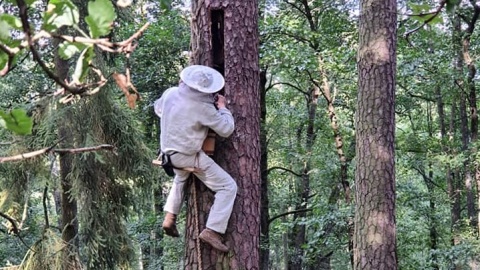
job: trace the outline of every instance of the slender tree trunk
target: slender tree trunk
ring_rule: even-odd
[[[64,255],[63,265],[64,269],[75,269],[79,267],[77,263],[77,255],[79,243],[77,235],[78,235],[77,204],[75,198],[71,195],[72,185],[69,175],[72,167],[72,157],[69,153],[60,155],[60,174],[61,196],[60,194],[61,204],[62,238],[65,243],[67,243],[64,250],[63,249]],[[72,128],[69,126],[72,122],[68,119],[71,117],[69,110],[66,110],[66,112],[59,123],[58,136],[61,140],[60,147],[65,148],[71,148],[73,144],[73,138],[71,132]],[[57,52],[55,55],[55,72],[59,79],[63,81],[67,79],[69,67],[68,61],[62,59]],[[58,30],[58,34],[64,34],[66,28],[63,27]],[[60,40],[54,39],[54,47],[58,49],[59,41]]]
[[[354,269],[397,269],[395,206],[395,165],[394,161],[395,117],[394,105],[395,101],[396,67],[396,0],[360,0],[360,8],[358,66],[359,75],[358,108],[356,119],[356,155],[357,159],[356,172],[356,199],[354,249]]]
[[[480,231],[478,227],[479,220],[476,214],[480,206],[475,206],[475,195],[480,198],[480,194],[476,194],[475,191],[474,184],[479,182],[478,175],[479,166],[473,161],[477,151],[476,143],[478,139],[478,120],[477,105],[476,88],[474,80],[476,72],[475,62],[470,55],[470,41],[477,22],[480,16],[480,5],[473,3],[473,13],[470,20],[467,24],[468,26],[463,37],[462,52],[463,50],[463,61],[467,68],[466,85],[468,89],[464,91],[468,94],[468,102],[470,110],[470,143],[472,146],[470,150],[470,155],[468,171],[468,176],[465,180],[465,184],[467,193],[467,211],[471,226],[476,231],[478,236]]]
[[[460,128],[462,139],[462,149],[464,146],[465,135],[463,130],[464,128],[463,118],[467,116],[464,115],[464,100],[462,101],[465,97],[463,93],[463,59],[461,45],[461,18],[456,14],[453,18],[453,27],[452,38],[453,50],[455,54],[454,63],[454,87],[457,99],[452,102],[452,115],[450,125],[451,140],[454,140],[454,135],[457,127],[455,126],[456,121],[460,120],[461,125]],[[461,188],[462,190],[460,179],[461,175],[460,170],[456,169],[452,171],[449,187],[449,193],[452,203],[451,207],[452,243],[453,246],[460,244],[460,231],[461,197]],[[459,114],[459,119],[457,117],[457,102],[459,102],[458,106]],[[453,266],[457,269],[459,265]]]
[[[310,195],[310,179],[309,172],[311,169],[311,155],[315,138],[315,123],[317,106],[317,92],[315,87],[311,87],[310,94],[308,101],[307,129],[305,135],[306,138],[304,147],[298,147],[305,149],[306,156],[303,166],[302,175],[297,190],[298,194],[297,205],[295,206],[295,210],[304,210],[308,207],[308,203]],[[294,270],[300,270],[307,265],[304,259],[304,247],[307,241],[306,236],[306,226],[304,221],[307,216],[307,211],[300,211],[295,213],[293,219],[294,224],[290,236],[290,240],[292,241],[291,248],[293,248],[293,252],[290,256],[289,269]],[[298,139],[298,142],[301,142],[301,129],[300,128],[297,135]]]
[[[437,253],[439,236],[437,229],[437,220],[436,197],[435,186],[433,181],[434,173],[431,162],[428,165],[428,176],[423,172],[422,174],[426,185],[428,190],[429,198],[429,211],[428,215],[429,227],[429,245],[431,252],[431,261],[430,265],[433,270],[439,270],[438,257]],[[434,138],[434,132],[432,127],[433,125],[431,105],[428,103],[427,109],[427,113],[428,133],[430,138]],[[441,100],[441,96],[437,97]],[[442,136],[443,139],[443,133]]]
[[[351,193],[350,184],[348,180],[348,162],[343,150],[343,139],[339,127],[337,120],[335,107],[331,89],[330,84],[327,77],[326,71],[321,66],[320,71],[323,78],[323,83],[322,92],[327,103],[327,108],[335,140],[335,144],[340,164],[340,177],[339,182],[342,188],[345,202],[348,206],[352,203],[351,198]],[[353,233],[354,235],[353,217],[348,217],[348,229],[347,233],[348,237],[348,246],[349,252],[351,255],[350,260],[353,267]],[[336,200],[329,203],[336,203]],[[320,60],[320,63],[324,62]]]
[[[340,164],[340,177],[339,181],[343,189],[345,202],[347,204],[351,204],[351,195],[350,184],[348,180],[348,174],[347,176],[348,168],[347,159],[344,153],[343,146],[343,140],[338,123],[331,88],[327,75],[327,73],[323,67],[323,61],[319,56],[319,61],[320,65],[319,69],[322,77],[322,82],[323,82],[321,91],[324,97],[327,102],[327,110],[330,121],[331,126],[334,136],[336,149]]]
[[[197,246],[194,220],[198,217],[198,226],[203,229],[212,197],[211,192],[206,192],[204,186],[189,193],[189,205],[198,206],[198,215],[193,215],[194,210],[187,213],[186,269],[259,269],[260,231],[260,190],[261,184],[260,161],[261,150],[260,141],[260,108],[257,17],[258,13],[258,3],[254,0],[238,1],[226,0],[192,1],[192,63],[207,65],[215,68],[225,75],[225,98],[230,101],[228,108],[232,111],[235,121],[235,132],[230,138],[217,141],[214,159],[236,180],[238,187],[237,198],[225,237],[226,243],[231,249],[230,254],[220,254],[206,245]],[[196,205],[192,198],[196,194]]]
[[[261,239],[260,250],[260,270],[269,270],[270,251],[269,232],[269,201],[268,192],[269,188],[268,181],[268,158],[266,124],[266,116],[267,112],[266,105],[266,82],[267,84],[266,70],[262,70],[260,73],[260,82],[259,89],[260,93],[261,119],[261,131],[260,136],[261,158],[260,164],[261,178],[261,202],[260,223],[261,227],[260,230],[261,234],[260,239]]]

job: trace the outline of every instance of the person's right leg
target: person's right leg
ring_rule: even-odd
[[[176,226],[176,222],[177,216],[180,211],[183,202],[184,194],[184,187],[190,173],[183,171],[175,170],[176,175],[175,177],[164,207],[165,217],[163,222],[162,227],[166,234],[173,237],[180,237]]]

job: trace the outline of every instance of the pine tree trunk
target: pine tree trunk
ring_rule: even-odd
[[[227,254],[221,254],[203,244],[197,246],[197,234],[204,226],[212,200],[212,193],[196,181],[196,190],[189,189],[188,202],[185,269],[259,269],[260,203],[260,187],[261,183],[260,170],[260,102],[259,85],[257,11],[258,4],[256,0],[240,1],[198,1],[192,1],[192,64],[200,64],[212,66],[225,75],[224,95],[230,103],[226,106],[232,111],[235,121],[235,132],[227,139],[217,139],[216,150],[214,158],[237,182],[238,192],[232,215],[225,235],[226,243],[232,250]],[[194,222],[196,217],[194,209],[198,209],[198,228]]]
[[[360,0],[360,6],[358,68],[359,75],[358,108],[356,119],[356,155],[357,159],[356,172],[356,198],[354,248],[354,269],[397,269],[395,209],[395,165],[394,161],[395,117],[394,105],[395,101],[396,45],[396,0]]]

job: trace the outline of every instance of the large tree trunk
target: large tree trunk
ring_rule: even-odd
[[[212,197],[211,192],[205,191],[205,187],[189,192],[189,209],[198,209],[198,215],[193,211],[188,211],[187,217],[186,250],[185,269],[259,269],[260,204],[260,187],[261,183],[260,166],[260,106],[258,52],[257,13],[258,4],[256,0],[241,1],[192,1],[192,63],[212,66],[225,75],[225,98],[230,101],[228,108],[232,111],[235,121],[235,131],[229,139],[217,140],[216,151],[214,158],[236,181],[238,186],[237,198],[225,237],[226,243],[232,250],[227,254],[218,253],[207,245],[197,245],[197,232],[204,228]],[[198,228],[194,221],[198,217]]]
[[[360,6],[358,66],[359,77],[358,108],[356,119],[356,155],[357,159],[356,172],[356,198],[354,248],[354,269],[397,269],[395,207],[395,167],[394,158],[395,116],[394,105],[395,101],[396,43],[396,0],[361,0]]]

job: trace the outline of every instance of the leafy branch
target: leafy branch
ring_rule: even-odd
[[[63,93],[67,92],[73,95],[90,95],[96,93],[107,81],[101,71],[92,64],[94,46],[105,52],[123,54],[128,58],[137,46],[136,40],[140,38],[150,24],[145,24],[135,33],[126,40],[119,42],[112,42],[105,38],[99,38],[109,34],[116,15],[112,3],[107,0],[90,1],[88,5],[90,13],[86,20],[90,30],[90,36],[82,32],[77,25],[78,21],[78,8],[68,0],[59,0],[48,4],[54,6],[45,11],[43,24],[39,33],[33,34],[30,26],[28,14],[28,6],[25,0],[17,0],[17,5],[19,9],[19,19],[10,15],[4,15],[0,20],[11,28],[21,30],[25,35],[24,40],[18,44],[12,40],[0,39],[0,76],[5,76],[11,71],[17,55],[26,48],[30,51],[34,61],[38,63],[41,68],[49,78],[55,81],[62,89],[56,93]],[[35,47],[37,41],[42,38],[59,39],[64,42],[59,48],[61,57],[66,60],[79,53],[75,71],[70,82],[61,80],[47,65],[42,59],[41,55]],[[64,26],[72,26],[82,34],[81,37],[56,34],[56,30]],[[82,82],[88,70],[92,70],[98,77],[97,81],[89,83]],[[102,8],[102,12],[92,12],[96,9]],[[6,57],[1,57],[2,52]]]
[[[407,42],[411,45],[412,45],[410,41],[409,40],[409,36],[425,26],[426,25],[434,20],[441,12],[444,7],[450,3],[448,3],[449,1],[447,0],[442,0],[436,10],[431,12],[423,13],[415,15],[409,15],[412,16],[421,17],[430,16],[430,17],[423,21],[423,23],[419,26],[409,31],[405,34],[405,38]]]
[[[110,76],[105,76],[100,69],[93,65],[93,60],[96,55],[96,48],[101,51],[116,54],[126,55],[125,75],[120,73],[114,73],[112,77],[127,97],[128,105],[133,108],[140,95],[131,82],[130,77],[130,69],[128,62],[130,56],[138,45],[137,41],[148,28],[149,22],[144,25],[130,37],[120,42],[112,42],[107,38],[102,38],[109,35],[116,18],[115,8],[110,0],[97,0],[88,2],[88,15],[85,19],[88,35],[78,27],[80,17],[78,7],[69,0],[57,0],[49,1],[47,10],[43,11],[41,15],[43,22],[34,28],[28,13],[33,1],[17,0],[18,16],[7,14],[0,14],[0,76],[6,76],[15,66],[20,53],[26,51],[30,53],[33,59],[41,68],[43,72],[60,87],[53,95],[67,94],[59,101],[65,103],[73,99],[75,95],[83,96],[96,94],[107,82]],[[61,41],[57,52],[62,59],[67,60],[77,55],[75,67],[70,79],[66,80],[60,79],[44,60],[36,46],[40,39],[53,39]],[[0,122],[4,127],[21,135],[30,134],[32,123],[22,110],[18,109],[13,116],[0,110]],[[71,36],[59,34],[58,30],[65,27],[71,27],[79,32],[81,36]],[[19,127],[17,119],[24,123],[24,127]],[[12,33],[23,33],[22,40],[17,39],[20,35]],[[87,76],[90,72],[95,75],[96,79]],[[121,8],[126,5],[117,3]],[[39,29],[35,34],[34,29]]]

